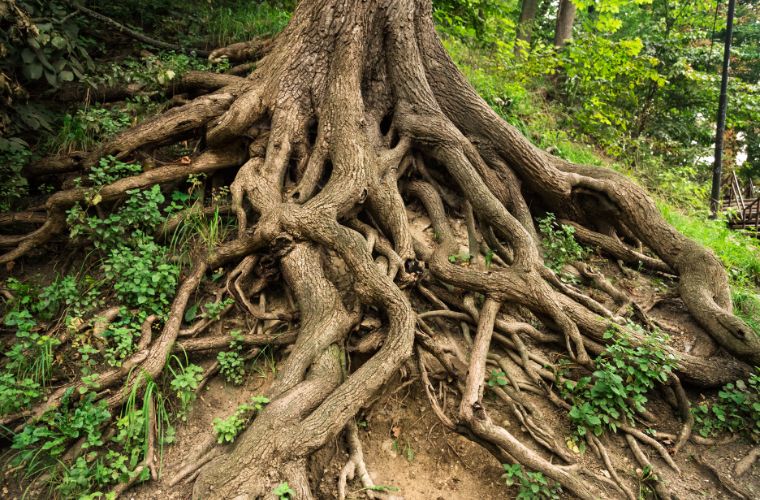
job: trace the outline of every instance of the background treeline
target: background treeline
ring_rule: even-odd
[[[449,0],[437,2],[437,17],[450,49],[487,99],[513,123],[534,132],[534,140],[547,147],[562,140],[563,133],[595,144],[606,154],[617,159],[664,191],[694,205],[705,204],[715,126],[727,2],[712,0],[573,0],[574,8],[558,8],[571,0],[542,0],[506,1],[484,0]],[[760,173],[760,1],[739,2],[732,50],[726,142],[728,171],[735,167],[746,181]],[[535,118],[535,114],[546,110],[556,122],[544,127]],[[560,30],[571,22],[572,32]],[[557,13],[571,11],[572,19]],[[737,158],[746,158],[739,169]]]
[[[676,201],[697,207],[705,204],[724,35],[726,1],[715,0],[435,0],[435,16],[450,52],[489,103],[542,146],[558,148],[560,155],[569,155],[567,139],[596,145],[597,150],[631,168],[651,186]],[[209,68],[204,59],[147,47],[141,54],[131,38],[80,13],[71,0],[1,0],[0,95],[6,106],[0,114],[0,158],[2,182],[0,208],[24,194],[25,181],[17,175],[33,157],[85,148],[129,123],[123,116],[109,117],[101,110],[78,120],[65,106],[56,108],[40,99],[72,96],[60,90],[79,82],[93,86],[120,83],[151,83],[157,92],[187,68]],[[159,40],[200,51],[279,31],[287,21],[294,1],[259,2],[228,0],[167,1],[137,0],[118,3],[92,0],[79,3]],[[760,1],[739,2],[732,54],[726,149],[727,172],[735,169],[746,182],[760,174]],[[71,141],[78,132],[89,136]]]

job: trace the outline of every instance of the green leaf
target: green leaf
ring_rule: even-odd
[[[24,48],[21,52],[21,56],[23,61],[25,64],[29,64],[33,63],[36,59],[36,56],[34,52],[28,48]]]
[[[44,74],[47,81],[51,86],[56,87],[57,87],[58,83],[56,74],[50,71],[45,71]]]
[[[43,72],[43,66],[37,62],[32,64],[28,64],[23,67],[23,72],[26,77],[31,80],[38,80],[42,76]]]
[[[188,308],[187,309],[184,315],[184,318],[185,322],[189,323],[193,321],[197,316],[198,308],[199,310],[198,304],[194,304]]]
[[[66,41],[63,37],[57,35],[52,38],[51,43],[54,47],[59,49],[63,49],[67,46],[67,42]]]

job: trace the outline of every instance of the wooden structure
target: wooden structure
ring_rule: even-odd
[[[751,190],[743,192],[741,186],[735,173],[731,173],[731,181],[723,205],[723,211],[729,211],[728,223],[731,228],[736,229],[747,229],[753,231],[760,237],[760,197]]]

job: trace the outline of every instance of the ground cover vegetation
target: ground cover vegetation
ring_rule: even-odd
[[[334,495],[345,499],[347,482],[369,497],[391,497],[398,488],[374,483],[361,448],[368,424],[362,416],[378,398],[405,384],[417,386],[444,428],[484,447],[502,466],[505,491],[520,498],[624,498],[684,496],[676,477],[692,456],[716,490],[749,499],[760,490],[753,466],[760,434],[760,248],[756,235],[727,229],[725,218],[707,219],[713,121],[717,100],[725,3],[712,0],[464,0],[140,1],[0,0],[0,245],[3,359],[0,363],[0,417],[5,485],[21,485],[14,495],[113,499],[134,485],[165,477],[197,498],[318,498],[314,456],[336,444],[347,452]],[[742,1],[737,8],[727,131],[727,170],[748,184],[760,177],[760,3]],[[209,438],[181,469],[166,468],[162,458],[212,377],[233,387],[259,376],[267,386],[219,412],[206,432]],[[743,457],[730,473],[701,459],[704,446],[723,443],[731,435]],[[393,436],[400,455],[414,463],[413,444]],[[682,312],[681,320],[661,316],[663,303]],[[515,418],[521,430],[501,424]],[[545,415],[560,415],[554,428]]]

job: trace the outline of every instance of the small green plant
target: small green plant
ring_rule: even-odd
[[[62,474],[56,488],[60,496],[68,498],[109,498],[108,494],[103,494],[99,489],[111,489],[110,485],[119,482],[127,482],[133,479],[143,481],[149,479],[149,471],[143,469],[135,479],[135,470],[148,452],[150,434],[155,431],[160,454],[164,443],[169,443],[173,440],[174,430],[170,423],[164,399],[154,381],[148,377],[143,384],[137,383],[133,385],[121,414],[115,420],[115,433],[109,440],[100,439],[87,453],[79,457],[70,467],[60,461],[52,472]]]
[[[501,386],[505,386],[509,384],[509,381],[505,372],[502,370],[491,369],[487,383],[489,387]]]
[[[131,248],[125,245],[120,245],[110,251],[104,263],[103,268],[105,276],[114,283],[113,287],[117,297],[122,303],[130,307],[136,307],[160,315],[167,306],[174,295],[179,274],[179,266],[170,262],[167,249],[157,244],[150,237],[139,237],[135,248]]]
[[[110,419],[110,414],[104,401],[95,403],[95,393],[87,392],[76,404],[73,389],[70,389],[64,396],[60,407],[46,413],[35,423],[26,425],[19,433],[14,436],[11,448],[17,451],[12,460],[13,465],[25,464],[30,471],[52,464],[61,457],[71,443],[80,438],[86,438],[81,448],[88,449],[103,445],[102,424]]]
[[[643,466],[643,468],[637,478],[639,489],[639,498],[645,498],[656,497],[655,484],[659,481],[659,477],[655,474],[650,465]]]
[[[57,136],[53,141],[57,153],[71,153],[78,150],[90,150],[100,142],[114,135],[131,124],[131,117],[120,109],[114,108],[109,109],[95,106],[95,107],[79,109],[74,115],[65,115]]]
[[[203,314],[205,318],[215,321],[218,321],[222,312],[230,305],[234,304],[235,300],[231,298],[227,298],[217,302],[209,302],[205,304],[203,308],[204,312]]]
[[[241,354],[242,349],[241,334],[240,330],[234,330],[230,332],[232,339],[230,343],[228,351],[222,351],[218,353],[217,360],[220,366],[220,372],[227,382],[236,385],[240,385],[243,381],[243,376],[245,375],[244,360]]]
[[[34,314],[44,321],[49,321],[55,318],[63,308],[71,309],[73,314],[79,314],[84,312],[92,306],[92,302],[81,292],[79,284],[74,276],[69,275],[55,280],[48,286],[42,289],[37,296],[37,300],[33,307]]]
[[[14,202],[22,198],[27,194],[28,188],[28,183],[26,179],[22,174],[22,170],[29,161],[32,154],[27,143],[20,138],[16,137],[5,138],[0,136],[0,212],[9,212]]]
[[[67,325],[73,320],[71,315],[77,315],[93,306],[92,297],[89,292],[80,292],[80,286],[72,276],[55,279],[50,285],[41,288],[12,278],[7,279],[4,285],[12,294],[12,298],[6,301],[5,308],[7,312],[3,319],[3,325],[15,330],[15,341],[10,344],[4,355],[7,360],[0,374],[0,414],[12,413],[27,407],[43,395],[44,389],[52,377],[55,359],[53,354],[61,341],[48,330],[50,321],[63,319],[62,323]]]
[[[0,415],[4,415],[14,413],[28,406],[42,395],[42,389],[39,383],[30,378],[17,378],[12,373],[2,372],[0,375]]]
[[[131,190],[126,192],[128,196],[123,205],[110,215],[104,218],[88,215],[87,210],[79,204],[75,204],[67,213],[67,219],[70,229],[70,235],[72,239],[83,238],[90,240],[95,247],[105,252],[116,247],[125,245],[133,246],[148,239],[147,234],[152,234],[156,227],[165,219],[159,208],[164,199],[159,186],[144,190]],[[96,188],[91,188],[88,192],[90,196],[90,204],[97,205],[100,201]]]
[[[232,443],[236,437],[249,423],[252,417],[264,407],[270,401],[266,397],[260,396],[253,396],[249,403],[240,404],[233,414],[226,418],[215,418],[213,421],[213,427],[219,444]]]
[[[15,374],[18,380],[30,379],[41,386],[47,385],[52,373],[53,355],[54,348],[60,344],[59,340],[48,335],[39,333],[36,322],[30,312],[26,309],[18,311],[12,311],[7,314],[4,321],[5,326],[16,328],[16,341],[4,355],[9,359],[5,369]]]
[[[567,263],[584,259],[587,252],[574,238],[575,229],[571,226],[557,223],[554,213],[549,213],[544,217],[539,219],[539,229],[543,237],[542,245],[544,249],[546,266],[553,270],[556,273],[560,273]]]
[[[272,493],[277,496],[279,500],[289,500],[295,498],[295,491],[290,488],[287,482],[284,482],[277,485],[277,487],[273,489]]]
[[[120,310],[120,319],[110,324],[103,335],[108,344],[104,353],[107,363],[111,366],[120,366],[124,359],[133,353],[135,345],[135,340],[139,338],[141,334],[141,325],[147,314],[141,313],[136,316],[132,316],[125,307]]]
[[[495,254],[493,250],[489,248],[486,252],[484,257],[485,265],[486,269],[488,269],[492,266],[493,258]]]
[[[202,244],[208,249],[212,249],[220,243],[224,241],[233,233],[235,225],[235,219],[224,215],[220,209],[221,205],[225,204],[229,193],[227,188],[215,190],[212,194],[212,211],[205,210],[197,195],[203,192],[203,184],[199,178],[189,179],[191,185],[189,193],[183,193],[176,190],[172,195],[172,200],[167,208],[168,212],[182,212],[175,216],[182,218],[171,236],[170,246],[174,252],[179,254],[187,251],[187,249]],[[192,201],[192,205],[187,203]]]
[[[408,441],[401,439],[394,439],[393,442],[392,448],[396,453],[401,455],[409,462],[413,462],[416,456],[415,452],[413,448]]]
[[[130,83],[139,85],[148,91],[155,91],[162,92],[173,85],[186,73],[191,70],[208,71],[223,71],[229,68],[229,62],[210,63],[202,59],[184,54],[180,54],[167,50],[156,55],[150,55],[139,59],[128,57],[122,58],[116,63],[99,65],[100,73],[91,79],[107,86]],[[146,103],[150,107],[150,102],[139,102],[141,98],[148,97],[139,95],[131,99],[132,104],[143,104],[138,108],[144,108]],[[134,106],[130,106],[129,101],[124,111],[134,111]]]
[[[177,356],[172,356],[172,360],[176,362],[178,368],[175,370],[169,362],[168,367],[172,375],[171,386],[180,404],[178,415],[182,421],[187,421],[187,414],[190,406],[196,398],[196,392],[200,383],[203,379],[203,368],[197,365],[185,362],[184,366]]]
[[[95,187],[101,187],[112,183],[122,178],[138,174],[142,172],[142,166],[138,164],[123,162],[110,155],[105,157],[100,158],[97,165],[92,166],[85,178],[87,185]],[[83,183],[81,178],[77,179],[79,185]]]
[[[471,261],[472,257],[469,253],[463,252],[463,253],[451,255],[447,258],[453,265],[458,263],[462,264],[466,264]]]
[[[502,476],[508,486],[518,485],[519,491],[515,498],[525,500],[532,500],[559,499],[562,489],[558,483],[550,484],[541,472],[525,472],[520,464],[503,464],[504,473]]]
[[[667,339],[658,332],[647,333],[639,326],[631,323],[627,326],[640,332],[644,340],[635,345],[625,330],[613,326],[605,332],[604,338],[612,341],[605,351],[596,358],[595,363],[596,369],[591,376],[585,376],[576,381],[566,380],[562,391],[564,396],[573,402],[569,417],[576,426],[577,438],[583,437],[589,432],[599,436],[608,428],[615,432],[619,423],[632,423],[636,411],[643,411],[647,400],[646,394],[658,383],[664,383],[675,366],[675,359],[663,349]],[[577,439],[581,446],[584,441]]]
[[[700,434],[705,437],[712,436],[720,432],[729,432],[739,434],[746,437],[754,443],[760,443],[760,368],[756,368],[755,373],[750,376],[747,381],[739,380],[735,382],[726,384],[718,393],[718,400],[711,403],[704,401],[692,407],[692,411]]]
[[[401,491],[398,487],[386,485],[373,485],[365,490],[388,493]]]

